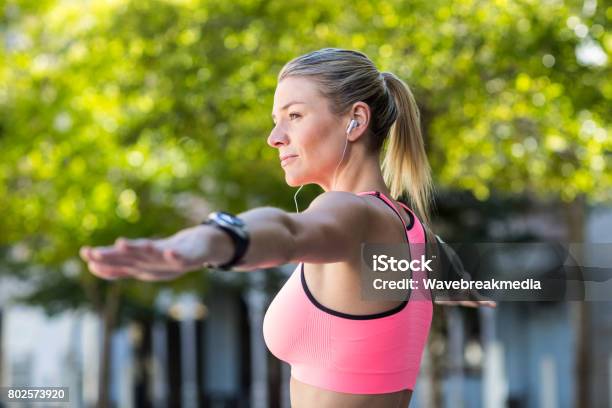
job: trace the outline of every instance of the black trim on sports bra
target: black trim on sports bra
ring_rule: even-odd
[[[365,320],[381,318],[395,314],[404,309],[409,302],[412,292],[410,291],[406,300],[402,301],[399,305],[389,310],[372,314],[358,315],[341,312],[331,309],[323,305],[315,299],[308,287],[305,277],[304,270],[304,263],[302,262],[300,267],[301,283],[304,291],[311,302],[314,305],[321,310],[329,314],[339,317],[356,320]],[[405,240],[409,243],[407,232],[414,226],[415,222],[414,217],[410,211],[405,211],[409,217],[409,225],[406,225]],[[403,220],[397,209],[381,197],[381,193],[375,190],[373,195],[379,198],[396,213],[403,223]]]
[[[408,299],[403,301],[397,306],[389,310],[373,314],[359,315],[344,313],[329,308],[323,305],[316,300],[310,291],[305,280],[304,267],[303,261],[301,264],[301,281],[303,289],[312,304],[321,310],[329,314],[339,317],[355,320],[365,320],[381,318],[395,314],[399,312],[405,308],[410,298],[412,291],[408,294]]]
[[[412,213],[409,211],[403,211],[408,215],[409,219],[409,223],[406,227],[406,231],[408,231],[412,229],[415,223],[414,217]],[[379,198],[388,206],[401,218],[401,216],[396,208],[395,208],[391,205],[385,200],[381,198],[381,193],[378,191],[374,191],[374,195]]]

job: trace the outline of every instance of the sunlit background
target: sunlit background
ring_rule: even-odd
[[[81,245],[109,245],[118,237],[162,237],[199,222],[215,208],[238,213],[262,204],[294,211],[293,190],[285,184],[276,151],[265,144],[273,124],[270,116],[277,73],[292,58],[325,46],[364,51],[382,71],[392,71],[410,85],[418,102],[437,193],[434,229],[450,242],[555,240],[569,242],[612,242],[611,98],[612,6],[607,2],[542,0],[370,1],[365,0],[227,1],[94,1],[4,0],[0,10],[0,386],[70,386],[71,407],[289,407],[288,390],[289,369],[266,350],[261,331],[263,312],[293,266],[245,274],[202,270],[170,283],[102,282],[89,273],[77,253]],[[612,407],[612,302],[507,302],[493,310],[435,309],[435,319],[411,407]],[[310,185],[298,196],[301,210],[321,191]]]

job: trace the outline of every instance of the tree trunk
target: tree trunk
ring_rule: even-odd
[[[104,331],[103,336],[103,344],[100,362],[99,384],[98,393],[98,403],[97,408],[105,408],[109,407],[109,392],[111,355],[112,349],[111,345],[112,333],[116,323],[120,297],[120,292],[119,285],[115,283],[111,283],[106,293],[106,301],[103,307],[99,312],[103,320]]]
[[[575,408],[586,408],[590,407],[590,396],[589,392],[590,378],[590,349],[589,336],[590,314],[590,304],[584,300],[572,302],[574,307],[575,330],[576,330],[575,368],[576,382],[577,386],[574,404]],[[569,243],[580,243],[584,242],[585,211],[585,204],[584,197],[578,196],[573,202],[565,204],[564,208],[566,216],[568,239]]]

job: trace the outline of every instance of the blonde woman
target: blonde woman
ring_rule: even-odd
[[[130,277],[145,280],[171,279],[206,265],[246,271],[292,263],[299,265],[272,302],[265,316],[263,331],[267,346],[274,355],[291,364],[291,401],[293,407],[405,407],[409,405],[431,324],[433,303],[423,289],[414,291],[403,301],[366,301],[361,298],[360,282],[361,244],[365,242],[388,243],[426,243],[424,224],[428,221],[432,187],[429,166],[420,129],[418,108],[409,87],[393,73],[379,71],[367,56],[357,51],[325,48],[299,57],[287,63],[279,74],[272,112],[274,126],[266,142],[277,151],[286,182],[292,187],[313,183],[325,190],[302,212],[293,213],[270,207],[255,208],[237,215],[215,211],[204,224],[183,230],[166,239],[117,240],[113,247],[82,248],[81,255],[93,273],[107,279]],[[454,302],[454,304],[494,306],[494,302]],[[410,207],[395,200],[403,193],[409,197]],[[384,149],[382,168],[379,160]]]

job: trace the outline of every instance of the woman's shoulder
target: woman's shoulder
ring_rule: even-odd
[[[356,222],[360,220],[368,220],[373,214],[373,210],[371,205],[364,197],[354,193],[341,191],[329,191],[321,194],[314,199],[305,211],[305,213],[320,214],[326,214],[333,218],[342,219],[347,221],[351,220]]]
[[[318,206],[323,205],[332,206],[343,205],[366,206],[367,202],[364,200],[363,196],[355,193],[342,191],[328,191],[319,195],[311,202],[310,206]]]

